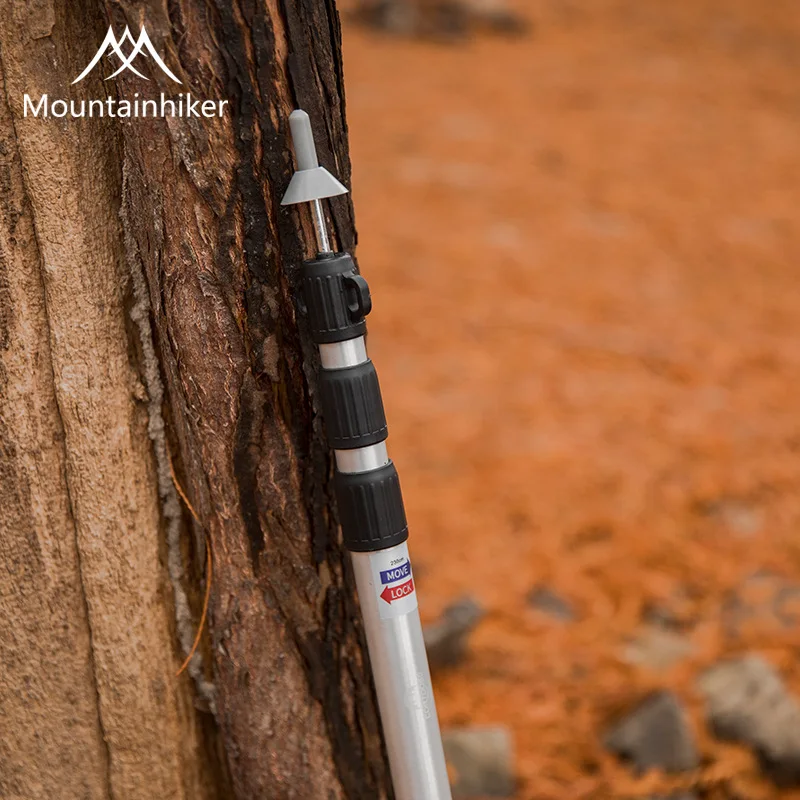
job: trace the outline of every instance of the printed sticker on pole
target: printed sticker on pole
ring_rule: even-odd
[[[401,616],[415,610],[418,606],[412,569],[407,546],[405,543],[370,555],[373,583],[380,615],[384,619]]]

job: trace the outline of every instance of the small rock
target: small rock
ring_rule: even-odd
[[[665,604],[654,604],[647,607],[644,612],[643,618],[647,623],[665,630],[677,630],[681,628],[682,621],[676,612],[669,606]]]
[[[800,786],[800,704],[788,693],[781,678],[774,668],[760,656],[748,655],[743,658],[720,663],[704,673],[699,680],[699,687],[706,700],[709,725],[720,738],[745,743],[754,749],[758,755],[764,772],[779,786]]]
[[[763,515],[757,510],[743,503],[730,503],[723,507],[720,516],[724,523],[737,535],[743,537],[750,537],[759,532],[763,524]]]
[[[661,768],[668,772],[680,772],[695,769],[699,764],[699,756],[682,707],[674,694],[664,691],[650,696],[609,731],[605,737],[604,744],[606,748],[624,759],[631,761],[638,771],[643,772],[651,768]]]
[[[504,726],[445,730],[443,734],[443,742],[445,754],[451,776],[453,794],[454,798],[501,797],[510,797],[515,793],[516,783],[513,772],[512,736]]]
[[[666,670],[679,661],[690,655],[694,650],[692,643],[685,637],[677,633],[654,626],[646,626],[641,629],[625,647],[623,653],[623,659],[629,663],[655,670]]]
[[[528,594],[527,599],[528,604],[534,608],[561,622],[571,622],[575,620],[576,615],[571,605],[565,600],[547,587],[543,586],[537,586]]]
[[[472,597],[465,597],[446,608],[439,621],[423,628],[423,635],[431,669],[454,666],[463,659],[469,635],[483,616],[484,612],[480,605]]]
[[[505,2],[491,2],[468,0],[440,0],[436,2],[410,2],[406,0],[360,0],[352,16],[361,23],[397,35],[427,37],[447,41],[462,41],[474,30],[484,29],[492,33],[509,37],[521,36],[531,31],[531,23],[506,6]]]
[[[717,520],[721,525],[740,538],[749,538],[757,534],[763,526],[763,513],[755,506],[744,499],[732,497],[725,497],[701,504],[699,510],[705,515]]]
[[[727,633],[734,637],[741,635],[742,628],[749,625],[765,629],[772,628],[778,632],[795,628],[800,622],[800,586],[778,575],[765,572],[760,572],[749,576],[727,598],[722,609],[722,617]]]

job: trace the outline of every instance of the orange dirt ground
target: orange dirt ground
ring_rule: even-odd
[[[798,629],[784,631],[768,619],[746,627],[738,639],[727,633],[719,614],[727,593],[758,568],[800,580],[800,228],[800,14],[794,2],[550,0],[522,7],[535,29],[524,40],[483,37],[458,45],[391,38],[344,21],[346,82],[361,266],[373,289],[370,351],[379,368],[390,424],[390,449],[403,478],[424,620],[433,619],[451,600],[470,592],[488,609],[462,666],[435,678],[442,726],[505,723],[514,734],[521,799],[633,797],[672,784],[655,774],[637,782],[599,744],[608,720],[656,686],[674,689],[690,709],[706,766],[700,779],[714,798],[800,797],[762,783],[748,751],[715,743],[704,729],[694,678],[717,658],[755,649],[770,659],[799,693]],[[681,590],[687,595],[677,610],[689,623],[695,655],[662,673],[627,665],[621,654],[649,602],[666,602]],[[559,625],[528,606],[525,595],[541,582],[575,605],[579,621]]]

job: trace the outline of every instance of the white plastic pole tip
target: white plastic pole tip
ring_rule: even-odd
[[[318,200],[343,194],[348,192],[347,188],[327,170],[319,165],[309,116],[305,111],[298,109],[291,113],[289,120],[297,164],[297,169],[281,201],[281,205],[287,205]]]

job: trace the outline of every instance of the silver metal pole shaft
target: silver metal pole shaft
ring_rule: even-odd
[[[387,618],[378,607],[381,586],[375,584],[375,576],[382,566],[393,563],[410,563],[407,545],[403,544],[374,554],[360,553],[351,554],[366,632],[368,645],[395,791],[398,800],[450,800],[451,795],[419,614],[415,599],[412,608]]]
[[[318,252],[321,254],[332,252],[331,249],[321,201],[315,198],[312,202],[312,214],[314,221]]]
[[[413,575],[407,544],[403,543],[392,548],[366,553],[351,553],[356,582],[395,791],[398,800],[450,800],[451,795],[418,607]],[[352,474],[376,469],[389,463],[385,441],[376,445],[350,450],[334,450],[338,471]],[[363,336],[349,341],[319,346],[324,364],[345,368],[366,362],[367,354]],[[386,574],[401,576],[387,583]]]

